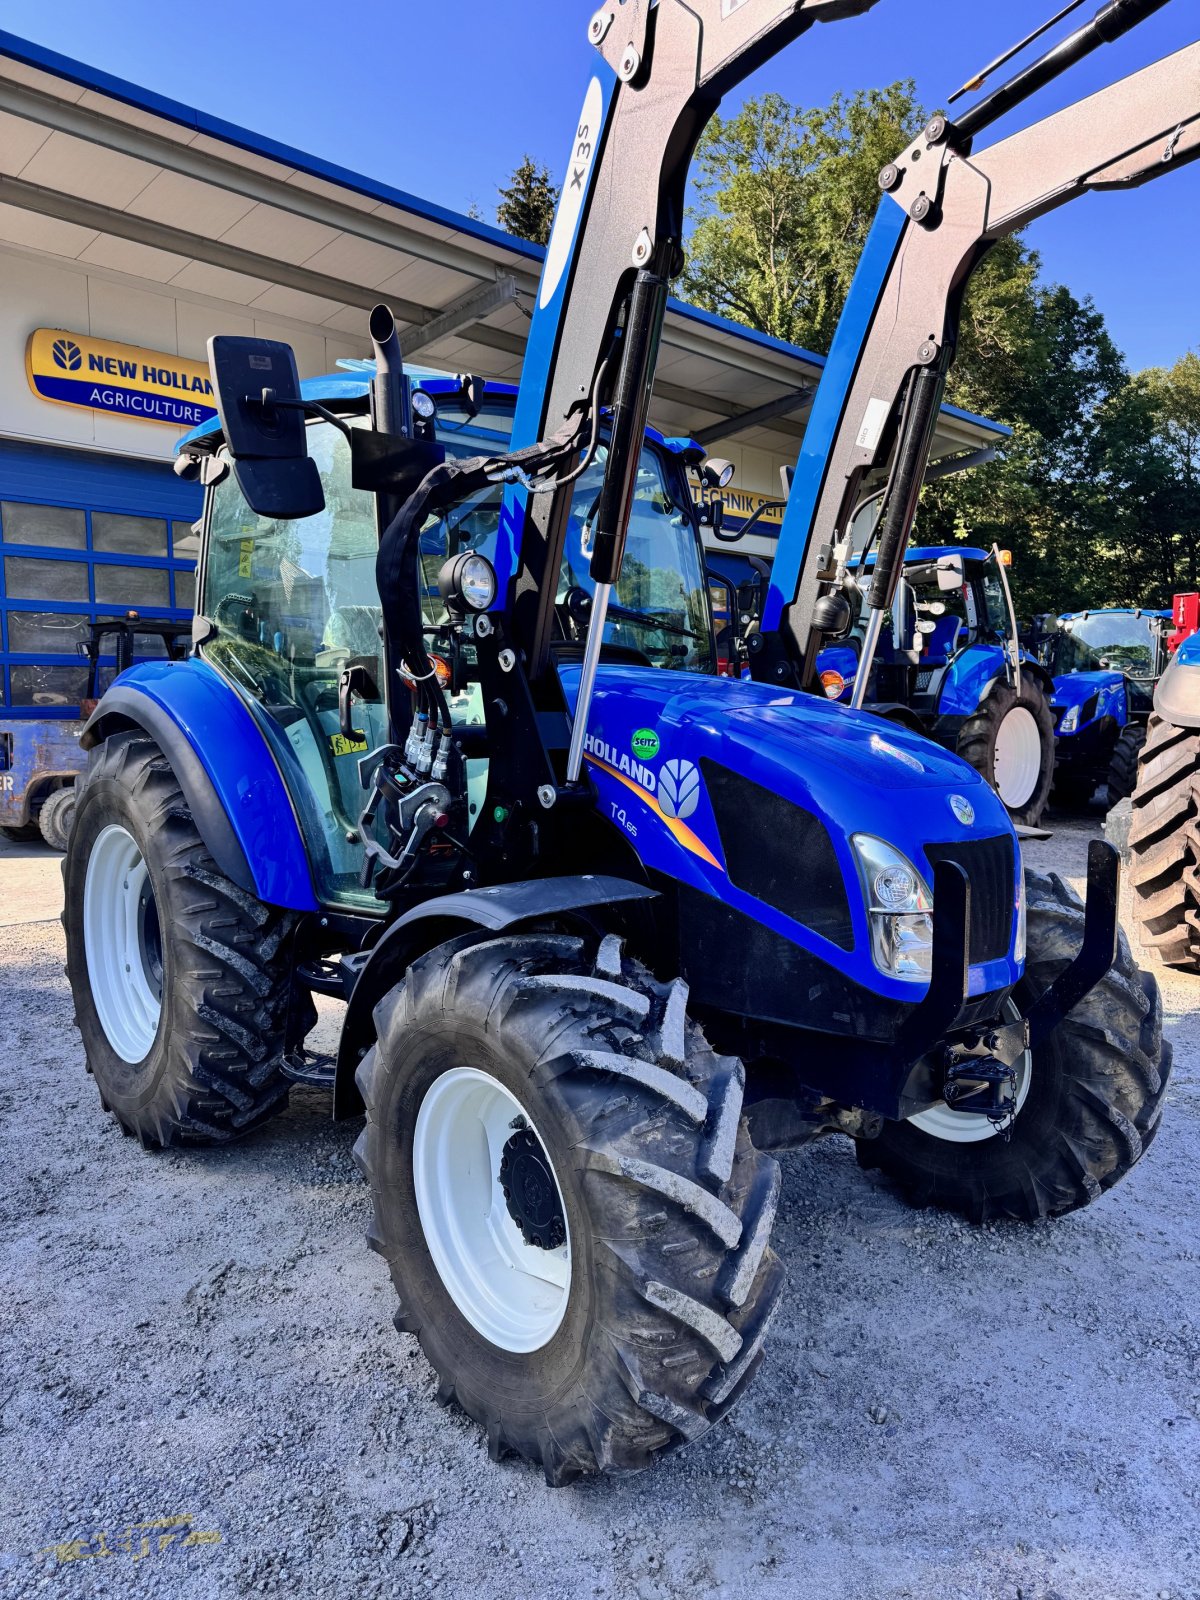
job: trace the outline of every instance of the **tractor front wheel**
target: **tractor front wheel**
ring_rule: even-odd
[[[1132,796],[1137,785],[1138,765],[1147,737],[1146,724],[1129,723],[1122,731],[1114,748],[1110,763],[1107,780],[1109,810],[1123,800]]]
[[[1162,1008],[1155,979],[1137,968],[1123,933],[1116,964],[1045,1041],[1018,1062],[1016,1113],[1007,1134],[984,1117],[937,1106],[899,1123],[888,1123],[878,1138],[857,1143],[860,1166],[878,1169],[893,1180],[911,1203],[959,1212],[979,1223],[1001,1218],[1031,1220],[1064,1214],[1090,1203],[1118,1182],[1142,1156],[1157,1132],[1171,1061],[1171,1046],[1162,1040]],[[1025,977],[1016,992],[1017,1010],[1023,1015],[1077,953],[1083,936],[1084,912],[1078,897],[1056,876],[1028,875],[1028,959]]]
[[[354,1152],[374,1202],[368,1241],[387,1260],[399,1299],[396,1326],[417,1336],[440,1381],[439,1400],[454,1400],[485,1428],[493,1460],[509,1452],[537,1462],[553,1486],[589,1473],[636,1471],[715,1424],[744,1392],[756,1370],[782,1281],[782,1267],[767,1245],[780,1187],[778,1165],[754,1149],[741,1114],[744,1074],[740,1061],[715,1055],[686,1015],[686,984],[662,985],[621,957],[620,942],[546,933],[491,937],[469,934],[419,959],[376,1010],[378,1040],[357,1072],[369,1119]]]
[[[138,730],[116,734],[92,752],[89,766],[76,791],[77,807],[64,866],[67,971],[87,1060],[105,1108],[147,1147],[225,1142],[252,1129],[285,1107],[289,1086],[280,1069],[290,998],[291,914],[265,906],[222,875],[203,843],[171,767],[158,746]],[[312,1010],[304,990],[298,1003]]]
[[[1053,714],[1041,685],[1027,672],[1022,675],[1020,693],[1006,681],[996,680],[975,713],[964,721],[957,740],[957,753],[977,770],[996,791],[1016,823],[1033,827],[1039,824],[1046,807],[1054,775],[1055,739]]]

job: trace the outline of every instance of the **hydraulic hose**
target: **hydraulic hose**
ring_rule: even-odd
[[[954,119],[954,127],[962,138],[972,137],[1099,48],[1116,41],[1166,5],[1169,0],[1107,0],[1093,18],[975,105]]]

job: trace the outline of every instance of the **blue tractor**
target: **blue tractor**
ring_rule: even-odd
[[[397,1326],[418,1337],[440,1387],[485,1428],[490,1451],[538,1461],[550,1482],[642,1467],[715,1425],[753,1381],[784,1277],[770,1242],[781,1177],[771,1153],[839,1132],[910,1197],[976,1217],[1040,1218],[1088,1205],[1129,1171],[1154,1136],[1169,1065],[1157,992],[1117,935],[1115,851],[1092,848],[1087,909],[1056,880],[1026,874],[1008,813],[973,768],[912,733],[785,683],[737,681],[712,670],[712,618],[683,458],[646,432],[659,332],[680,249],[690,150],[723,94],[816,20],[869,10],[870,0],[662,0],[653,8],[608,2],[589,26],[596,57],[550,244],[516,403],[468,381],[441,389],[405,376],[390,312],[372,313],[373,369],[301,389],[287,346],[218,336],[209,343],[221,428],[189,442],[179,460],[206,488],[194,655],[122,674],[95,711],[65,871],[68,970],[87,1058],[104,1106],[148,1147],[224,1144],[281,1111],[293,1082],[331,1081],[335,1116],[366,1117],[355,1151],[373,1202],[368,1241],[387,1263],[398,1297]],[[315,991],[346,1001],[336,1062],[306,1054]]]
[[[1114,607],[1063,614],[1038,653],[1053,678],[1052,707],[1057,745],[1054,796],[1062,805],[1087,806],[1099,785],[1106,783],[1110,807],[1133,794],[1139,756],[1144,743],[1155,687],[1165,665],[1170,611]]]
[[[1141,941],[1170,966],[1200,974],[1200,633],[1183,639],[1157,685],[1132,799],[1129,842],[1134,903]]]
[[[1035,658],[1021,649],[1006,571],[1007,552],[954,546],[909,549],[886,625],[871,660],[869,680],[862,704],[889,720],[911,727],[963,757],[996,790],[1016,823],[1034,828],[1040,822],[1051,788],[1056,758],[1049,676]],[[843,643],[825,646],[816,659],[821,688],[829,698],[851,702],[855,696],[865,640],[865,624],[860,622]],[[877,561],[870,554],[847,564],[862,590]]]

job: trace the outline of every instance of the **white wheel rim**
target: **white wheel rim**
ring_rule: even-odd
[[[962,1144],[974,1144],[997,1137],[1003,1129],[989,1121],[986,1115],[952,1110],[943,1101],[923,1112],[915,1114],[907,1119],[910,1124],[944,1142]],[[1018,1116],[1028,1096],[1032,1074],[1031,1052],[1026,1050],[1015,1065],[1017,1078],[1014,1117]],[[1012,1021],[1020,1014],[1011,1002],[1007,1009]]]
[[[416,1118],[413,1149],[415,1196],[427,1246],[445,1289],[474,1329],[499,1348],[521,1354],[543,1347],[560,1327],[569,1299],[572,1264],[569,1224],[564,1245],[555,1251],[527,1244],[509,1211],[499,1178],[503,1149],[513,1137],[515,1119],[523,1119],[546,1152],[546,1147],[522,1104],[492,1076],[475,1068],[454,1068],[437,1079],[426,1094]],[[565,1225],[566,1213],[557,1176],[546,1154]]]
[[[1005,715],[997,731],[994,755],[994,780],[997,791],[1008,808],[1019,808],[1028,802],[1036,790],[1041,770],[1041,737],[1036,719],[1026,707],[1016,706]]]
[[[90,991],[97,1015],[111,1047],[122,1060],[135,1065],[145,1059],[154,1043],[161,1015],[161,981],[160,948],[156,951],[157,915],[146,863],[136,842],[124,827],[115,824],[105,827],[95,839],[87,864],[84,889],[83,932]]]

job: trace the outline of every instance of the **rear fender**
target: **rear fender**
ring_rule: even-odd
[[[1158,684],[1154,699],[1155,712],[1164,720],[1178,727],[1200,728],[1200,635],[1194,635],[1183,642]]]
[[[333,1116],[338,1119],[361,1114],[364,1108],[354,1077],[358,1065],[375,1041],[374,1009],[416,958],[428,951],[469,931],[504,932],[524,924],[575,912],[598,911],[615,904],[655,899],[655,891],[633,881],[598,875],[543,879],[445,895],[413,908],[391,925],[371,950],[354,979],[339,1044],[333,1095]]]
[[[202,839],[224,876],[266,904],[301,911],[319,910],[302,834],[292,801],[274,757],[252,713],[231,686],[211,667],[194,657],[184,662],[146,662],[124,673],[104,695],[84,729],[80,742],[87,751],[118,732],[139,727],[155,741],[172,767]]]

